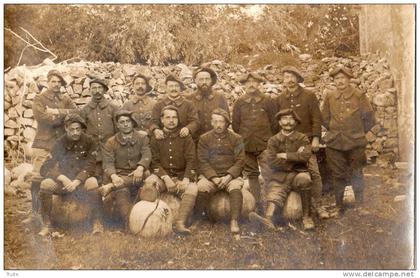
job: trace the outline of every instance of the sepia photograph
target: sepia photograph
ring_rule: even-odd
[[[415,61],[416,3],[349,4],[335,3],[312,4],[306,3],[94,3],[3,3],[3,157],[3,277],[36,274],[42,270],[102,270],[205,270],[210,276],[213,270],[278,270],[274,275],[286,275],[283,270],[323,270],[316,275],[327,275],[337,269],[339,277],[413,277],[416,269]]]

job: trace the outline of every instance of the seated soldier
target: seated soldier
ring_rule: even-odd
[[[104,184],[100,189],[102,196],[105,197],[111,193],[110,197],[113,201],[115,211],[121,217],[126,229],[128,226],[128,219],[132,204],[138,194],[139,189],[143,183],[143,179],[149,175],[149,166],[151,162],[151,153],[149,145],[149,140],[146,132],[133,130],[137,124],[130,111],[122,110],[116,113],[115,119],[118,131],[115,135],[108,139],[104,146],[103,153]]]
[[[227,129],[230,123],[229,113],[221,108],[217,108],[212,111],[211,120],[212,130],[200,136],[197,150],[197,154],[199,165],[199,171],[200,175],[198,183],[198,189],[200,193],[214,194],[216,191],[224,190],[229,193],[229,197],[231,212],[231,217],[230,228],[232,233],[240,233],[238,221],[242,208],[242,193],[243,179],[240,177],[244,166],[245,153],[244,152],[244,144],[241,136]]]
[[[151,140],[152,160],[152,168],[156,173],[147,178],[145,184],[155,184],[160,193],[166,191],[181,197],[181,201],[175,225],[175,231],[181,234],[188,235],[192,232],[184,226],[194,207],[198,191],[197,186],[194,182],[196,173],[194,168],[195,158],[195,146],[191,134],[186,137],[181,137],[179,133],[178,120],[178,109],[174,106],[166,106],[161,111],[161,123],[163,127],[164,138],[158,141],[154,136]]]
[[[50,218],[52,207],[52,195],[55,194],[63,195],[68,194],[73,194],[79,199],[86,200],[92,205],[94,221],[93,233],[103,232],[103,227],[100,221],[102,202],[101,197],[98,191],[93,189],[98,189],[98,182],[94,176],[96,158],[94,154],[96,149],[95,143],[92,138],[82,131],[87,127],[84,121],[78,114],[71,114],[66,116],[64,121],[66,134],[60,137],[53,147],[51,153],[51,157],[44,162],[41,168],[41,174],[45,179],[41,182],[39,195],[41,206],[41,212],[43,223],[42,229],[38,235],[45,236],[52,231]]]
[[[303,220],[304,229],[314,229],[314,223],[310,215],[311,201],[311,187],[312,183],[307,164],[311,156],[311,146],[308,138],[302,133],[295,131],[295,127],[300,121],[296,113],[290,109],[284,109],[276,114],[276,120],[278,118],[281,131],[269,139],[267,147],[267,155],[266,160],[268,165],[271,169],[270,176],[264,177],[268,182],[269,189],[266,197],[267,201],[267,206],[264,218],[253,212],[249,213],[249,217],[252,222],[258,222],[270,229],[276,229],[272,221],[276,208],[283,208],[291,190],[300,192],[302,198],[303,216]]]

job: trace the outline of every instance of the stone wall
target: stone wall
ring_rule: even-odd
[[[414,74],[415,70],[415,38],[414,34],[415,26],[415,4],[406,4],[404,5],[362,5],[359,17],[360,28],[359,26],[361,53],[379,53],[388,60],[391,67],[391,71],[395,79],[395,86],[398,92],[397,97],[397,105],[399,137],[399,152],[401,161],[414,161],[414,120],[415,114],[414,109],[415,105],[414,82],[415,78]]]
[[[138,71],[151,77],[151,84],[154,89],[154,96],[159,99],[165,95],[165,88],[164,79],[170,73],[179,76],[187,86],[189,92],[193,92],[196,88],[192,78],[193,67],[182,64],[165,67],[151,67],[140,65],[78,61],[71,61],[55,64],[47,60],[42,64],[36,67],[29,67],[21,66],[13,69],[6,73],[5,78],[7,87],[4,104],[5,112],[4,117],[5,127],[4,131],[5,139],[5,159],[15,160],[23,156],[30,157],[31,151],[30,147],[34,138],[37,124],[33,118],[32,103],[35,96],[47,86],[46,74],[51,69],[58,69],[63,73],[68,85],[63,89],[74,101],[80,107],[90,101],[89,82],[94,76],[107,80],[111,89],[107,94],[108,99],[112,99],[120,105],[129,98],[132,76]],[[389,64],[384,58],[374,54],[369,54],[358,57],[343,58],[327,57],[321,60],[316,60],[306,53],[299,56],[305,79],[303,86],[317,94],[322,105],[325,94],[335,89],[332,79],[329,75],[329,71],[337,65],[344,65],[352,69],[355,76],[351,81],[353,86],[357,87],[366,93],[374,108],[378,122],[367,135],[369,143],[367,150],[368,158],[373,161],[378,157],[394,161],[398,154],[397,97],[397,92]],[[216,60],[207,64],[217,72],[219,80],[214,89],[222,92],[227,98],[231,108],[233,103],[245,91],[238,80],[247,70],[244,66],[229,64]],[[258,71],[266,80],[262,90],[274,97],[282,91],[282,75],[279,68],[272,65],[268,65]]]

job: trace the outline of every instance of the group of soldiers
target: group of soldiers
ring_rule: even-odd
[[[48,88],[34,98],[33,109],[38,128],[33,145],[32,211],[41,213],[43,226],[39,234],[45,236],[52,232],[51,219],[52,195],[73,195],[86,202],[93,208],[93,233],[103,232],[103,208],[105,200],[111,200],[111,204],[126,228],[132,206],[140,200],[154,201],[159,193],[167,192],[181,198],[180,205],[173,229],[179,234],[188,235],[187,219],[196,211],[199,216],[211,195],[219,191],[227,191],[230,204],[230,231],[235,234],[240,232],[238,221],[242,209],[244,180],[248,179],[250,191],[256,200],[257,210],[249,214],[249,220],[269,229],[275,229],[273,218],[276,211],[281,211],[291,190],[301,193],[303,216],[302,221],[304,229],[314,229],[314,222],[311,215],[312,202],[318,199],[322,189],[322,182],[315,154],[320,148],[321,124],[328,130],[323,140],[326,145],[327,162],[332,173],[337,208],[344,212],[343,198],[345,186],[352,182],[357,203],[362,203],[364,186],[362,170],[366,162],[364,151],[366,144],[365,134],[375,123],[373,111],[365,95],[349,84],[353,74],[348,68],[340,67],[330,72],[338,90],[327,95],[321,111],[316,95],[299,85],[305,80],[298,69],[288,65],[282,69],[285,91],[274,99],[264,94],[260,88],[265,79],[255,72],[244,75],[240,81],[246,92],[235,101],[231,117],[226,97],[212,90],[217,81],[217,75],[211,68],[199,67],[193,75],[198,91],[187,95],[183,82],[170,74],[166,79],[166,96],[157,102],[152,96],[148,76],[136,74],[132,81],[132,93],[130,98],[121,108],[105,97],[108,87],[104,80],[94,78],[90,82],[91,101],[78,110],[70,97],[60,91],[67,84],[59,71],[51,70],[48,74]],[[267,187],[265,198],[260,195],[262,186]],[[265,184],[259,183],[260,170]],[[267,203],[264,209],[262,199]]]

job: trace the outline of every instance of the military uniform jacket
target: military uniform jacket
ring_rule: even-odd
[[[190,134],[194,136],[197,131],[199,126],[199,122],[197,112],[192,102],[188,100],[181,96],[174,100],[167,96],[157,103],[154,107],[152,111],[152,118],[151,131],[158,128],[163,128],[160,124],[161,111],[165,106],[172,105],[177,107],[178,111],[179,121],[178,126],[181,128],[186,127],[190,130]]]
[[[328,130],[324,140],[328,147],[335,149],[344,151],[353,149],[368,144],[364,134],[371,129],[375,123],[374,112],[367,98],[362,92],[355,88],[349,87],[343,92],[337,90],[327,95],[322,108],[322,112],[323,124]]]
[[[316,137],[321,138],[321,114],[318,100],[315,94],[298,86],[297,91],[293,92],[285,92],[279,95],[276,101],[277,111],[285,109],[290,109],[294,110],[302,121],[296,128],[296,130],[307,135],[309,139]]]
[[[197,92],[190,95],[189,98],[198,112],[199,124],[199,128],[195,135],[197,139],[203,134],[213,129],[211,125],[211,114],[213,110],[217,108],[221,108],[228,112],[229,112],[229,107],[226,98],[220,93],[216,92],[212,92],[208,95],[204,96]]]
[[[97,160],[102,162],[102,156],[101,152],[103,146],[109,138],[115,134],[117,130],[114,120],[115,113],[118,111],[118,106],[108,100],[104,99],[97,103],[92,101],[87,104],[81,108],[80,113],[81,117],[85,120],[87,127],[86,131],[94,140],[97,145]]]
[[[241,175],[245,162],[244,144],[241,136],[229,130],[220,135],[213,130],[206,133],[201,136],[198,143],[197,154],[199,165],[199,174],[203,175],[208,179],[224,176],[229,173],[234,179]]]
[[[253,97],[248,94],[243,95],[233,104],[232,127],[234,131],[242,136],[245,144],[245,150],[248,152],[259,152],[265,150],[268,140],[278,129],[278,124],[275,119],[276,108],[273,100],[268,96],[260,93],[255,97]]]
[[[78,179],[83,183],[89,176],[94,176],[95,168],[95,154],[96,146],[92,138],[84,133],[82,133],[80,140],[74,141],[68,138],[66,134],[60,137],[54,145],[50,154],[52,156],[44,162],[40,170],[41,175],[46,178],[56,179],[61,174],[66,176],[71,180]]]
[[[267,146],[267,162],[272,171],[272,173],[268,180],[276,180],[281,182],[285,180],[286,176],[293,172],[297,173],[307,171],[307,163],[311,156],[311,146],[309,140],[306,135],[297,131],[295,131],[288,136],[284,135],[281,131],[269,139]],[[277,153],[286,153],[287,159],[285,160],[277,158]],[[299,150],[302,146],[303,148]]]
[[[152,163],[151,169],[160,177],[167,175],[172,177],[176,177],[181,181],[185,176],[191,180],[195,177],[195,145],[191,136],[189,135],[183,138],[179,137],[179,130],[172,132],[168,132],[164,131],[164,139],[158,140],[153,137],[151,139]]]
[[[108,140],[104,146],[103,153],[103,167],[105,175],[109,178],[112,174],[127,175],[136,169],[139,165],[143,166],[148,171],[151,161],[151,153],[148,136],[144,131],[134,131],[130,139],[124,139],[120,132],[108,139]]]
[[[137,121],[138,125],[137,130],[149,131],[152,121],[152,111],[154,106],[157,102],[148,95],[147,94],[143,96],[132,95],[129,101],[125,102],[121,109],[133,112],[133,118]]]
[[[34,117],[38,124],[36,135],[32,147],[48,150],[50,151],[59,137],[61,137],[64,133],[64,117],[71,111],[76,108],[76,106],[68,95],[60,93],[55,95],[51,90],[47,90],[35,97],[32,106]],[[50,108],[54,108],[59,110],[59,115],[54,115],[46,113],[46,109],[47,105]]]

